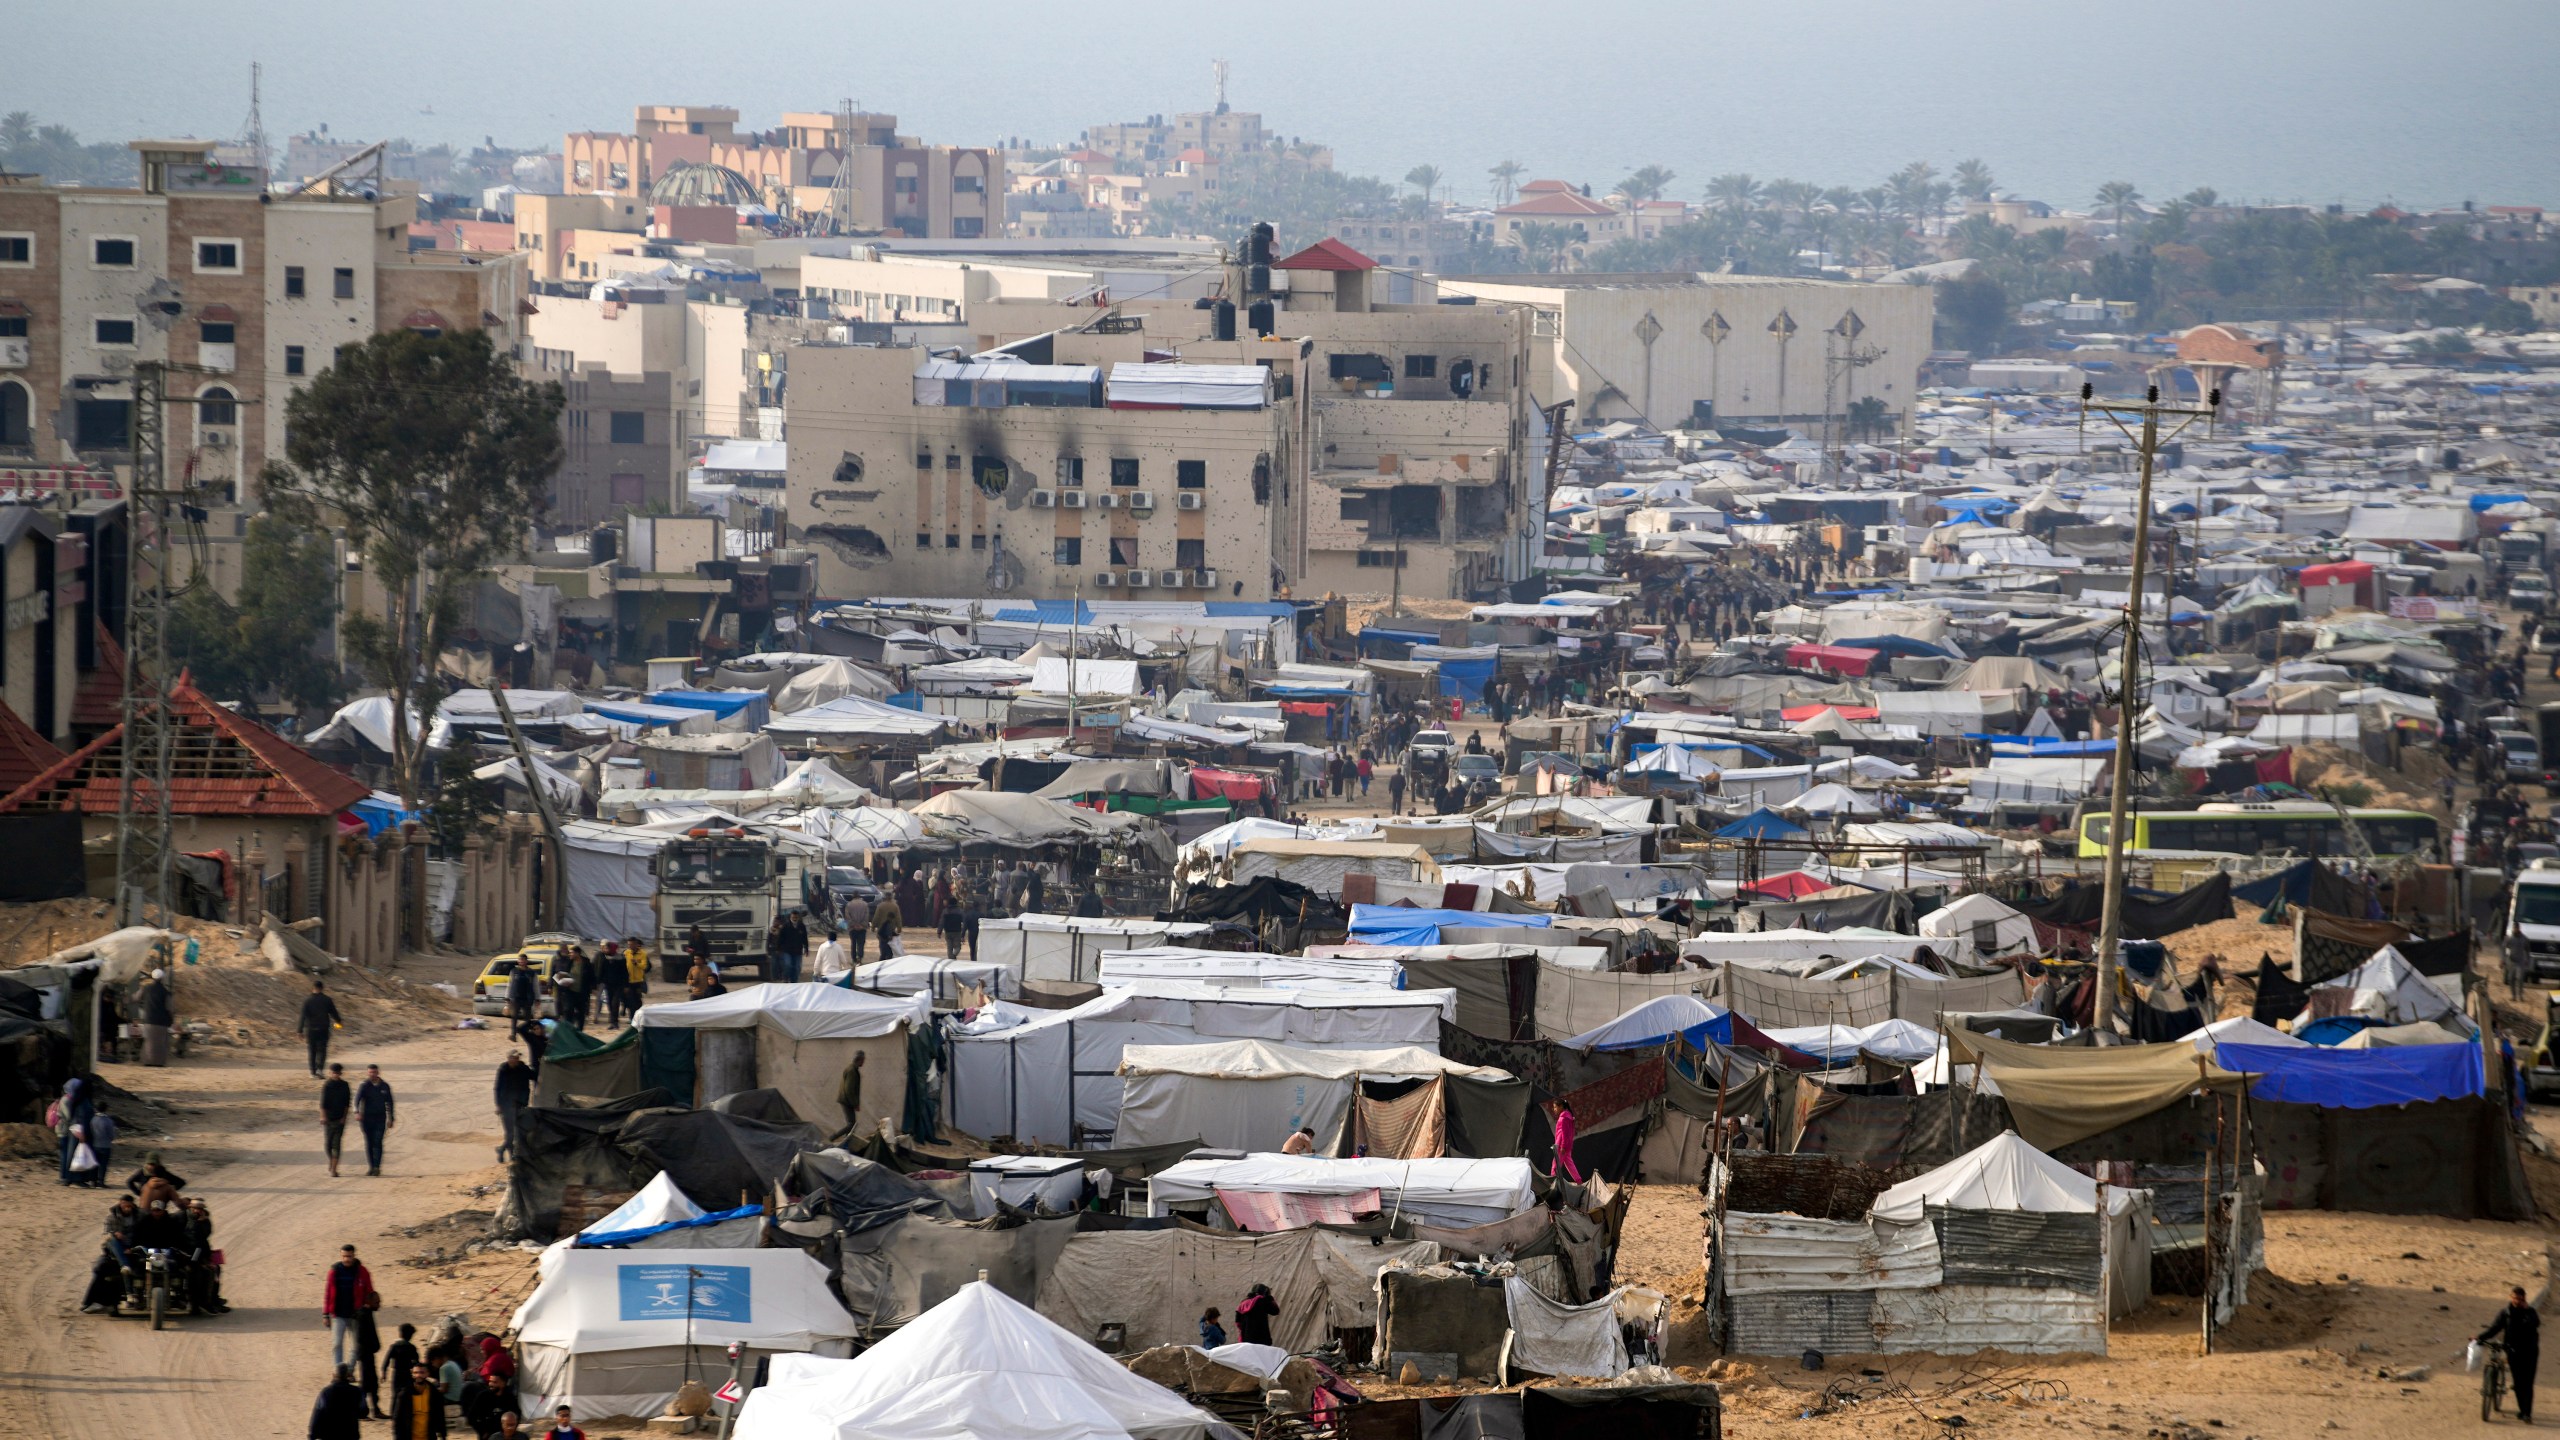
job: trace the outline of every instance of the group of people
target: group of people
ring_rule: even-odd
[[[320,1092],[319,1105],[323,1128],[324,1152],[331,1177],[341,1176],[341,1155],[346,1124],[351,1117],[357,1121],[364,1147],[368,1177],[380,1177],[387,1135],[396,1121],[396,1096],[377,1065],[367,1065],[365,1080],[352,1087],[346,1079],[344,1064],[331,1061]]]
[[[1269,1346],[1273,1343],[1271,1326],[1280,1314],[1276,1299],[1268,1284],[1256,1283],[1235,1307],[1233,1317],[1236,1326],[1235,1343]],[[1211,1307],[1205,1310],[1199,1321],[1200,1345],[1205,1350],[1215,1350],[1230,1343],[1218,1308]]]
[[[307,1432],[309,1440],[358,1440],[365,1420],[390,1420],[394,1440],[445,1440],[459,1433],[483,1438],[526,1436],[516,1396],[516,1362],[497,1334],[467,1335],[451,1321],[421,1345],[416,1324],[401,1323],[391,1344],[382,1344],[377,1319],[383,1301],[354,1245],[347,1244],[323,1276],[322,1323],[330,1331],[332,1378],[316,1399]],[[564,1406],[555,1411],[555,1426],[541,1433],[556,1440],[584,1440]]]
[[[159,1152],[150,1152],[143,1166],[126,1178],[125,1192],[113,1203],[104,1221],[104,1238],[80,1307],[86,1314],[113,1311],[130,1296],[139,1297],[146,1256],[153,1251],[165,1252],[173,1261],[170,1273],[177,1299],[198,1313],[221,1313],[230,1307],[222,1298],[219,1253],[213,1246],[213,1220],[203,1199],[184,1195],[185,1180],[167,1168]]]

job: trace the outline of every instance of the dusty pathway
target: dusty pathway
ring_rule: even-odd
[[[315,1090],[297,1048],[218,1053],[157,1071],[114,1065],[106,1079],[179,1111],[169,1119],[177,1139],[120,1143],[115,1160],[119,1178],[155,1146],[211,1207],[226,1261],[227,1316],[179,1320],[155,1335],[144,1322],[81,1314],[77,1304],[96,1250],[107,1194],[57,1187],[50,1168],[17,1161],[0,1178],[0,1233],[8,1236],[0,1295],[0,1435],[60,1437],[303,1437],[312,1398],[328,1376],[328,1337],[319,1313],[321,1276],[340,1243],[357,1243],[384,1294],[385,1343],[399,1320],[430,1321],[429,1297],[390,1261],[405,1247],[382,1237],[472,1203],[466,1188],[495,1179],[496,1128],[487,1088],[505,1042],[495,1033],[424,1029],[413,1039],[340,1048],[352,1074],[380,1062],[400,1106],[382,1178],[365,1178],[358,1136],[348,1135],[347,1178],[330,1178],[320,1153]]]

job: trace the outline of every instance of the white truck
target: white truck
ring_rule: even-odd
[[[2527,983],[2560,982],[2560,861],[2539,858],[2519,872],[2512,883],[2504,943],[2510,967],[2522,975]]]
[[[797,854],[740,828],[693,830],[664,846],[650,862],[656,885],[654,905],[663,976],[681,981],[688,963],[686,946],[692,930],[699,925],[712,959],[725,970],[732,965],[756,965],[759,975],[769,975],[768,936],[786,896],[799,896]]]

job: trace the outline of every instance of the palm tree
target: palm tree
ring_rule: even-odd
[[[1995,186],[1993,174],[1985,162],[1978,158],[1961,161],[1954,169],[1953,178],[1956,190],[1968,200],[1988,201]]]
[[[1563,223],[1529,222],[1520,227],[1514,238],[1531,268],[1541,274],[1563,269],[1578,238],[1575,227]]]
[[[1878,185],[1857,192],[1856,202],[1870,223],[1880,223],[1893,207],[1893,197],[1887,189]]]
[[[1659,198],[1676,175],[1673,171],[1659,165],[1646,165],[1618,183],[1613,191],[1628,208]]]
[[[1442,177],[1441,172],[1433,165],[1421,164],[1408,171],[1404,177],[1404,182],[1415,187],[1426,201],[1432,196]]]
[[[1823,189],[1820,193],[1820,201],[1838,215],[1848,216],[1858,204],[1858,193],[1853,187],[1835,186]]]
[[[1809,215],[1813,207],[1821,198],[1823,193],[1820,187],[1811,183],[1785,179],[1777,179],[1765,183],[1760,189],[1764,200],[1783,215],[1791,211],[1801,218]]]
[[[1494,183],[1494,202],[1497,207],[1508,205],[1516,194],[1516,178],[1525,172],[1525,166],[1516,160],[1504,160],[1489,168],[1489,173]]]
[[[35,119],[32,113],[24,110],[17,110],[0,117],[0,153],[16,152],[25,148],[33,142],[36,132]]]
[[[2103,208],[2113,209],[2117,231],[2121,233],[2125,225],[2129,210],[2142,198],[2138,188],[2129,181],[2110,181],[2101,186],[2096,194],[2097,203]]]
[[[1749,174],[1736,172],[1717,176],[1709,181],[1706,193],[1711,202],[1727,210],[1738,211],[1750,208],[1760,196],[1760,185]]]
[[[2214,188],[2201,186],[2192,190],[2183,198],[2185,203],[2192,208],[2199,209],[2213,208],[2219,204],[2218,192]]]

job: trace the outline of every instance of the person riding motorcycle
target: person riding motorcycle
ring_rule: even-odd
[[[104,1313],[123,1299],[126,1289],[126,1276],[142,1215],[139,1205],[132,1195],[118,1197],[105,1218],[103,1242],[81,1305],[84,1313]]]
[[[230,1308],[221,1295],[222,1269],[218,1252],[213,1245],[213,1222],[208,1209],[201,1197],[188,1200],[185,1221],[185,1250],[189,1271],[189,1298],[191,1306],[200,1313],[224,1313]]]

